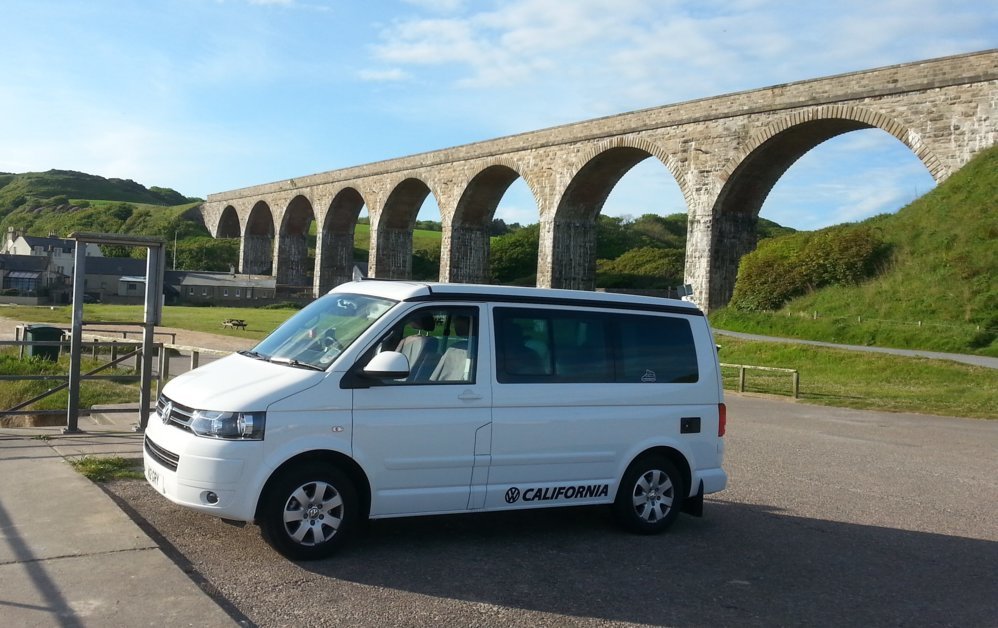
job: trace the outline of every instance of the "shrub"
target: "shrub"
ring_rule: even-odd
[[[877,231],[867,226],[848,225],[830,228],[811,233],[798,233],[763,241],[757,249],[743,257],[740,264],[731,305],[741,310],[758,311],[779,309],[787,300],[828,285],[857,283],[874,275],[890,250]]]

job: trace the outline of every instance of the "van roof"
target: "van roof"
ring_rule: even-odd
[[[603,305],[640,306],[655,308],[680,309],[692,314],[700,313],[699,308],[693,303],[681,300],[628,294],[589,291],[494,285],[386,280],[371,279],[341,284],[333,289],[331,293],[356,293],[383,297],[401,301],[427,300],[435,297],[447,299],[488,300],[505,300],[524,303],[562,301]]]

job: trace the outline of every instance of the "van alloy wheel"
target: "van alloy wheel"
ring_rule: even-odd
[[[314,546],[330,540],[337,532],[343,517],[343,499],[333,485],[321,481],[306,482],[293,492],[284,506],[284,520],[285,532],[298,543],[307,546]]]
[[[632,497],[632,501],[638,517],[649,523],[654,523],[665,518],[671,509],[675,496],[675,488],[668,476],[662,470],[649,470],[640,477],[635,485]]]
[[[357,501],[355,488],[347,476],[337,468],[326,464],[313,462],[294,467],[284,472],[274,480],[267,490],[260,523],[264,537],[273,548],[286,557],[297,560],[312,560],[329,556],[343,541],[352,528],[357,515]]]
[[[670,526],[680,513],[685,492],[683,480],[671,462],[664,457],[652,455],[636,459],[624,474],[614,502],[614,512],[619,522],[626,528],[636,533],[647,534],[662,532]]]

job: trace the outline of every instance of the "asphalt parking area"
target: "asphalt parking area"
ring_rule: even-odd
[[[373,521],[344,550],[329,560],[296,564],[283,559],[263,542],[256,527],[234,528],[218,520],[175,507],[140,481],[115,482],[107,489],[149,526],[175,558],[240,621],[249,625],[454,626],[755,625],[931,625],[994,626],[998,611],[994,582],[998,554],[998,423],[851,411],[737,397],[729,399],[728,490],[706,501],[704,519],[682,516],[667,534],[650,538],[619,532],[605,508],[582,508]]]

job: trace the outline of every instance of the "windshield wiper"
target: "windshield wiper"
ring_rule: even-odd
[[[241,350],[236,353],[252,358],[266,361],[270,361],[269,357],[259,353],[255,351],[247,350]]]
[[[268,360],[274,363],[286,364],[293,367],[302,368],[318,371],[326,371],[323,367],[318,366],[308,363],[302,362],[294,358],[280,357],[273,357]]]

